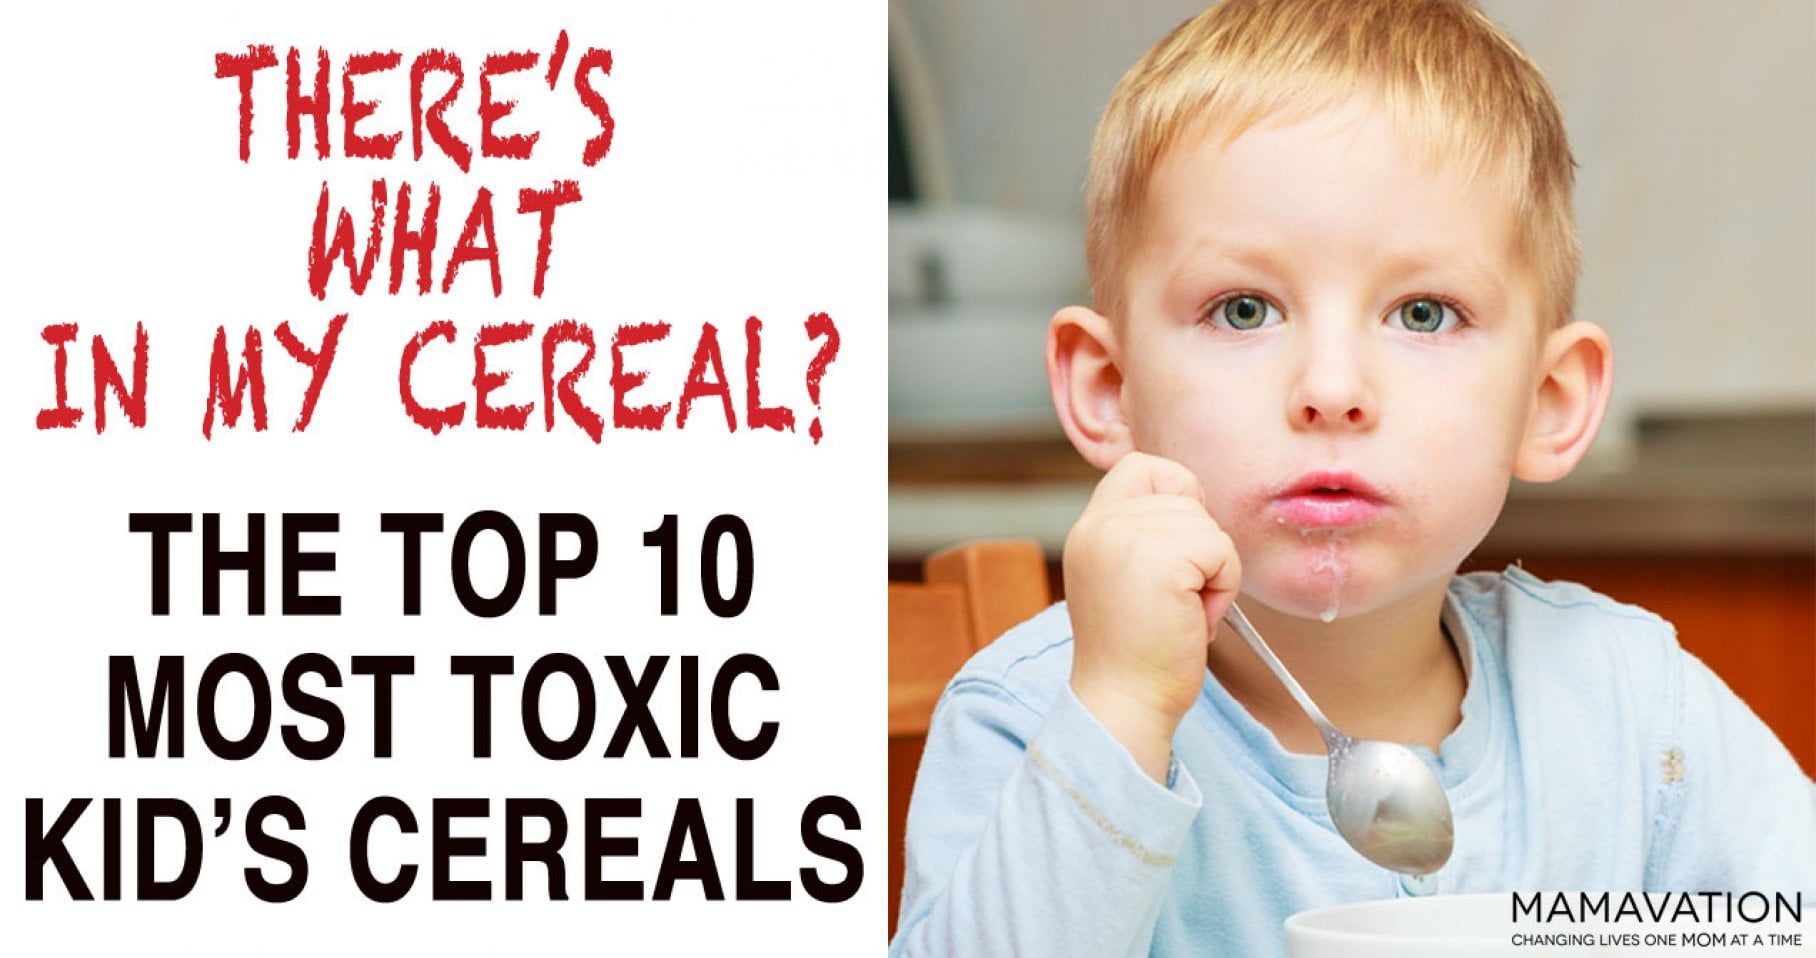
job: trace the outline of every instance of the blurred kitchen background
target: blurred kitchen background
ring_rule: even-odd
[[[1684,644],[1718,670],[1776,730],[1807,771],[1816,771],[1816,189],[1816,5],[1804,0],[1722,3],[1673,0],[1483,0],[1482,7],[1524,44],[1560,95],[1579,168],[1577,212],[1586,252],[1577,314],[1605,325],[1617,346],[1614,409],[1590,462],[1569,480],[1549,486],[1517,485],[1500,523],[1465,568],[1498,568],[1516,560],[1543,577],[1574,579],[1676,621]],[[1042,360],[1044,325],[1058,306],[1087,300],[1081,252],[1082,182],[1096,117],[1120,73],[1166,30],[1203,7],[1199,0],[996,0],[892,0],[890,54],[890,577],[912,581],[928,553],[968,539],[1036,538],[1053,561],[1097,476],[1066,443],[1050,407]]]

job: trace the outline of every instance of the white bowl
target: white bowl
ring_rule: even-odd
[[[1509,893],[1485,893],[1362,902],[1303,911],[1285,921],[1287,951],[1291,958],[1397,958],[1532,955],[1532,948],[1523,952],[1513,944]]]

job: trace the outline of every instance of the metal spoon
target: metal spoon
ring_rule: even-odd
[[[1374,740],[1357,740],[1333,726],[1254,629],[1242,611],[1232,603],[1223,620],[1252,647],[1315,724],[1326,743],[1329,760],[1326,801],[1333,821],[1341,836],[1366,859],[1396,872],[1415,876],[1434,872],[1448,860],[1453,846],[1453,819],[1445,792],[1430,767],[1404,745]]]

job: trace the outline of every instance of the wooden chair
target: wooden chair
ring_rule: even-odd
[[[974,652],[1012,626],[1034,615],[1051,602],[1045,557],[1037,543],[1030,541],[991,541],[966,544],[939,552],[924,561],[924,583],[890,583],[888,592],[889,612],[889,934],[894,935],[904,871],[903,842],[907,807],[934,706],[949,679]]]

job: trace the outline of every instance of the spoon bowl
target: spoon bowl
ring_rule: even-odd
[[[1406,746],[1380,741],[1350,739],[1346,749],[1332,750],[1327,785],[1327,805],[1338,832],[1366,858],[1390,870],[1411,875],[1429,874],[1449,859],[1454,837],[1452,818],[1446,795],[1431,768]]]
[[[1433,873],[1449,859],[1454,843],[1453,819],[1446,795],[1433,770],[1407,746],[1383,741],[1355,739],[1332,725],[1233,603],[1225,615],[1225,622],[1253,648],[1315,724],[1325,741],[1329,760],[1326,799],[1331,818],[1339,834],[1366,859],[1395,872],[1414,876]]]

